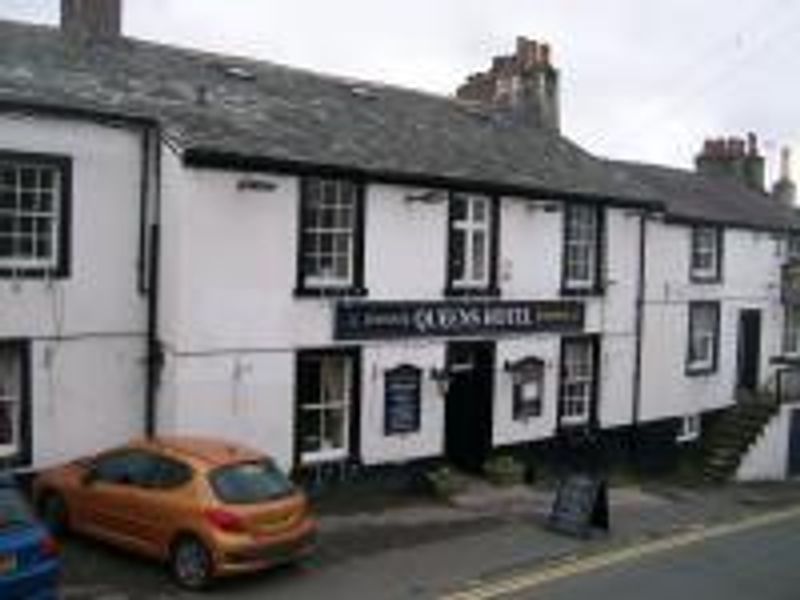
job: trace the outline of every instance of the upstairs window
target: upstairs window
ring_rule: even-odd
[[[598,207],[588,205],[574,204],[566,206],[564,220],[564,291],[569,292],[588,293],[600,291],[600,281],[602,225],[602,212]]]
[[[334,179],[309,178],[302,180],[300,226],[299,273],[298,293],[361,293],[363,281],[363,202],[360,186],[351,181]]]
[[[68,206],[70,179],[69,161],[61,158],[11,154],[0,152],[0,276],[66,276]]]
[[[692,302],[689,306],[689,333],[687,363],[687,373],[691,375],[712,373],[716,371],[719,342],[720,316],[720,308],[718,302]]]
[[[790,261],[795,261],[800,260],[800,234],[796,233],[792,233],[788,235],[787,244],[787,256]]]
[[[800,305],[796,304],[790,304],[785,307],[784,328],[784,354],[795,356],[800,355]]]
[[[448,293],[470,292],[493,292],[496,285],[496,269],[498,210],[497,202],[488,196],[469,194],[453,193],[450,200],[449,213]]]
[[[690,279],[695,282],[721,282],[722,270],[722,229],[710,226],[696,226],[692,228],[691,237]]]

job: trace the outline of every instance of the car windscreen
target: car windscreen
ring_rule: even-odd
[[[32,514],[25,502],[17,491],[13,489],[0,487],[0,532],[14,528],[28,526],[34,522]]]
[[[233,504],[253,504],[281,498],[293,493],[294,487],[287,477],[270,461],[251,462],[239,463],[218,468],[210,474],[209,480],[216,496],[223,502]]]

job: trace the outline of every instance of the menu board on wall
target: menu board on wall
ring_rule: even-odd
[[[392,435],[413,433],[418,431],[420,427],[421,397],[421,369],[410,365],[401,365],[385,373],[384,386],[384,429],[385,435]]]

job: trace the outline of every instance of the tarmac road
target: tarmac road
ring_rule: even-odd
[[[800,507],[724,526],[715,527],[615,551],[545,569],[540,569],[485,583],[466,591],[444,596],[442,600],[492,600],[501,598],[511,600],[585,600],[610,597],[616,600],[674,600],[684,598],[708,600],[798,600],[800,593]]]

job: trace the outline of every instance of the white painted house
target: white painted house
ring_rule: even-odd
[[[0,21],[0,455],[19,468],[38,468],[153,432],[224,436],[268,451],[284,466],[307,472],[327,465],[374,466],[443,458],[466,468],[478,468],[496,448],[552,457],[563,439],[604,439],[612,453],[635,446],[647,454],[668,454],[694,435],[697,423],[735,403],[737,387],[758,388],[773,376],[769,358],[783,354],[784,311],[780,282],[791,232],[800,226],[792,208],[765,193],[756,148],[710,144],[698,161],[702,174],[600,160],[559,134],[558,79],[547,47],[521,38],[514,56],[496,58],[489,72],[472,76],[453,99],[284,67],[121,38],[119,2],[65,0],[62,30]]]

